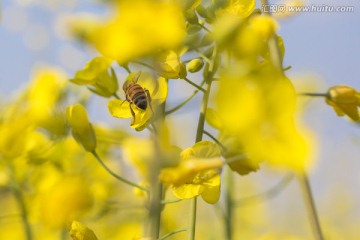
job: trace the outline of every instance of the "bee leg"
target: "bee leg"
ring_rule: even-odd
[[[145,89],[144,90],[146,94],[147,100],[147,101],[149,104],[149,106],[153,114],[154,114],[154,112],[152,108],[151,99],[150,93],[149,90]]]
[[[135,76],[134,76],[132,81],[135,83],[137,83],[142,73],[140,70]]]
[[[128,100],[123,100],[121,104],[120,103],[120,107],[121,107],[123,103],[127,101]]]
[[[128,105],[130,106],[130,110],[133,117],[131,125],[135,124],[135,114],[134,110],[133,110],[131,105],[133,104]]]

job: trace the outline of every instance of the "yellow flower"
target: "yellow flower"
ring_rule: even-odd
[[[245,153],[244,147],[238,139],[237,134],[228,132],[227,128],[223,125],[224,121],[218,113],[213,108],[208,108],[206,115],[206,120],[209,125],[216,129],[220,132],[218,139],[222,143],[223,149],[222,155],[225,159],[228,158],[233,158],[237,157],[240,159],[238,160],[227,163],[233,172],[234,171],[242,175],[246,175],[252,172],[256,172],[260,168],[259,163],[252,160],[247,157]]]
[[[329,89],[327,95],[326,99],[326,103],[333,107],[333,108],[338,116],[342,116],[346,115],[350,117],[351,119],[355,121],[359,121],[360,119],[357,107],[359,107],[360,105],[360,94],[354,89],[348,86],[344,85],[337,85],[339,86],[334,86]]]
[[[95,150],[96,146],[96,138],[94,130],[90,122],[89,122],[86,110],[81,104],[75,104],[77,105],[69,106],[66,110],[66,116],[69,123],[72,129],[72,134],[75,139],[79,144],[83,146],[85,150],[91,152]]]
[[[131,60],[149,55],[161,49],[174,49],[179,45],[185,36],[185,21],[180,7],[172,2],[166,1],[134,0],[136,1],[118,1],[117,11],[115,16],[102,26],[96,29],[89,35],[88,39],[103,55],[112,59],[116,59],[120,64],[124,64]]]
[[[220,159],[220,149],[216,144],[208,141],[202,141],[197,143],[191,148],[186,149],[182,151],[179,165],[175,167],[164,168],[160,174],[160,180],[167,185],[171,185],[175,196],[181,199],[189,199],[201,195],[204,200],[208,203],[213,204],[218,201],[220,194],[220,177],[218,173],[215,169],[221,167],[223,163]]]
[[[97,238],[93,231],[84,225],[77,221],[73,221],[71,225],[70,234],[71,238],[75,240],[97,240]]]
[[[116,99],[109,101],[108,105],[109,111],[112,116],[119,118],[132,118],[131,127],[137,130],[143,130],[147,125],[157,106],[165,101],[167,94],[167,82],[165,78],[161,77],[155,80],[150,73],[145,72],[141,72],[141,74],[133,72],[127,78],[124,85],[125,96],[127,92],[131,97],[134,92],[128,88],[129,84],[135,83],[139,85],[143,90],[139,88],[135,91],[142,92],[142,97],[146,98],[147,104],[145,109],[140,108],[139,106],[134,103],[135,99],[122,100]]]
[[[273,67],[265,65],[259,66],[257,70],[247,72],[243,70],[235,69],[229,71],[227,75],[223,75],[220,87],[216,99],[219,114],[223,120],[224,132],[236,136],[239,144],[244,147],[244,151],[249,158],[256,163],[266,160],[272,165],[280,167],[286,167],[300,172],[311,165],[311,146],[315,145],[310,143],[311,138],[305,138],[307,132],[294,120],[296,94],[291,82]]]
[[[111,67],[111,61],[103,57],[96,57],[86,64],[85,68],[81,70],[77,71],[74,78],[70,80],[74,83],[80,85],[90,85],[89,90],[101,96],[109,97],[115,94],[118,89],[118,84],[116,76],[113,69]],[[111,75],[109,72],[110,69]]]
[[[175,79],[182,78],[186,77],[186,69],[184,63],[180,61],[180,58],[178,54],[174,51],[170,50],[171,51],[163,51],[156,55],[155,60],[155,68],[158,74],[163,77],[167,79]]]

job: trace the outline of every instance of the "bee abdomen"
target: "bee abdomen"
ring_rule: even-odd
[[[135,105],[141,109],[144,110],[146,110],[147,106],[147,99],[145,93],[136,93],[133,99]]]

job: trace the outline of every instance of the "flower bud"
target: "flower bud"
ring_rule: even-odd
[[[202,17],[206,19],[207,17],[208,19],[208,16],[206,8],[200,4],[200,6],[199,4],[196,8],[197,13]]]
[[[72,129],[72,134],[75,139],[79,144],[83,146],[85,150],[91,152],[95,150],[96,146],[96,138],[95,133],[92,126],[89,121],[87,115],[86,110],[81,104],[77,104],[67,108],[66,113],[67,120],[69,123]]]
[[[189,72],[194,73],[200,71],[204,65],[204,60],[203,62],[202,58],[194,58],[196,59],[192,59],[187,65],[187,68]]]
[[[355,121],[359,121],[360,119],[358,108],[360,105],[360,96],[358,92],[354,89],[348,86],[344,85],[339,85],[330,88],[327,93],[327,96],[325,100],[328,105],[332,106],[334,110],[338,116],[342,116],[346,115],[350,117],[351,119]]]
[[[97,240],[97,238],[93,231],[84,225],[79,222],[75,221],[73,221],[71,225],[70,234],[71,238],[75,240]]]
[[[357,91],[354,89],[348,86],[344,85],[339,85],[337,86],[332,87],[328,90],[328,94],[331,101],[338,104],[346,104],[357,103],[358,101]]]
[[[195,12],[195,10],[191,9],[190,9],[186,11],[185,12],[184,14],[187,21],[192,24],[197,24],[198,22],[198,18]]]
[[[255,32],[256,32],[262,37],[266,39],[268,39],[272,36],[273,36],[276,31],[278,28],[278,26],[276,22],[272,17],[264,15],[259,15],[261,16],[255,16],[252,18],[251,18],[250,22]]]

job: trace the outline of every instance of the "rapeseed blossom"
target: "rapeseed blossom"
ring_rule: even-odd
[[[185,37],[185,21],[178,5],[170,1],[161,1],[138,0],[134,1],[118,1],[115,7],[116,12],[114,16],[106,22],[93,29],[86,38],[90,43],[94,45],[96,49],[106,57],[116,60],[121,64],[125,64],[130,61],[139,58],[155,53],[159,49],[173,49],[177,47]]]
[[[223,120],[224,132],[237,136],[237,141],[242,145],[247,156],[255,163],[257,163],[265,160],[276,166],[285,167],[298,171],[302,171],[311,166],[311,149],[310,138],[305,138],[306,131],[300,132],[300,127],[296,123],[294,118],[295,110],[295,100],[296,96],[295,91],[290,81],[271,65],[259,66],[257,70],[233,70],[222,76],[221,84],[216,99],[219,114]],[[236,94],[233,93],[236,88]]]
[[[181,153],[181,159],[178,166],[174,167],[165,168],[161,171],[160,180],[167,185],[171,186],[175,196],[181,199],[189,199],[201,195],[205,202],[213,204],[217,202],[220,196],[220,177],[218,172],[216,169],[221,168],[223,163],[220,159],[220,149],[216,144],[208,141],[202,141],[197,143],[193,147],[185,149]]]
[[[157,54],[156,55],[155,59],[154,64],[155,69],[159,75],[167,79],[175,79],[182,78],[186,77],[186,70],[185,63],[181,62],[179,54],[172,50],[168,51],[163,51]]]

